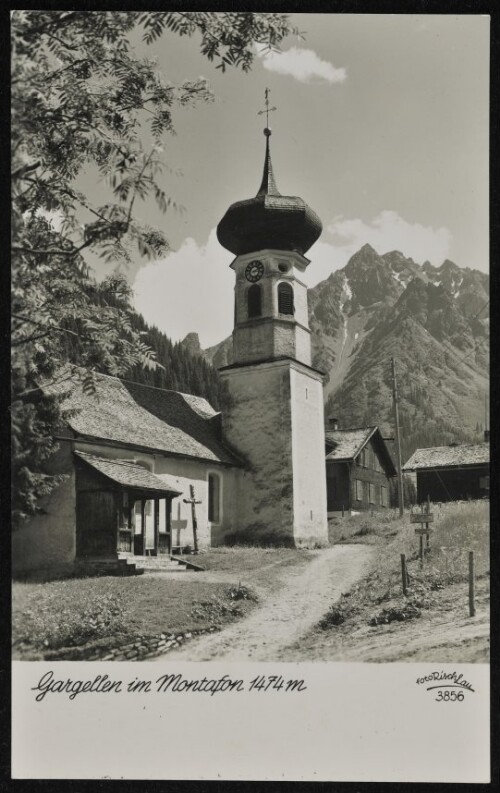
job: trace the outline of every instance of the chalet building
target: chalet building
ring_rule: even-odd
[[[328,516],[332,514],[385,509],[389,507],[389,481],[397,472],[387,444],[376,426],[364,428],[348,429],[339,429],[335,420],[331,420],[330,428],[325,432],[326,450],[327,501]]]
[[[312,366],[305,272],[311,261],[304,256],[320,235],[323,227],[317,215],[300,197],[280,195],[273,173],[270,151],[271,129],[265,128],[266,145],[263,175],[257,195],[231,204],[217,227],[218,241],[235,256],[230,266],[235,275],[235,301],[232,364],[219,370],[230,397],[222,414],[217,414],[205,400],[191,395],[142,386],[100,374],[95,397],[84,393],[78,380],[60,384],[64,392],[63,408],[71,411],[59,438],[60,450],[53,460],[53,471],[65,477],[43,505],[44,510],[14,535],[14,570],[18,572],[41,568],[69,568],[80,563],[117,562],[123,557],[166,554],[193,541],[193,486],[199,548],[235,541],[270,542],[297,547],[317,546],[328,543],[325,464],[323,374]]]
[[[483,498],[489,496],[489,475],[490,451],[488,441],[480,444],[469,445],[461,444],[451,444],[447,446],[417,449],[403,467],[403,472],[413,480],[417,491],[417,499],[420,504],[429,498],[432,502],[441,502]]]

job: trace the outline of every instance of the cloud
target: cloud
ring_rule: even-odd
[[[137,310],[144,315],[148,323],[155,325],[174,341],[181,340],[190,332],[198,332],[201,346],[205,348],[221,341],[231,333],[233,325],[234,299],[234,274],[229,267],[233,257],[219,245],[213,228],[205,245],[198,245],[193,238],[186,239],[178,251],[169,254],[161,260],[147,264],[138,271],[133,286],[135,295],[134,304]],[[367,242],[380,254],[397,249],[420,264],[427,259],[437,266],[450,254],[451,234],[445,227],[435,228],[407,221],[394,211],[386,210],[368,222],[357,218],[351,219],[338,216],[328,225],[322,237],[310,250],[307,255],[311,262],[305,273],[307,286],[313,286],[347,264],[349,258]]]
[[[293,47],[285,51],[276,52],[267,50],[262,44],[256,47],[257,54],[262,60],[264,68],[269,71],[284,75],[288,75],[304,83],[328,83],[332,84],[344,82],[347,76],[346,68],[336,68],[330,62],[323,60],[312,50]]]
[[[338,216],[329,224],[322,239],[313,246],[307,256],[312,262],[307,272],[307,283],[311,286],[328,277],[331,272],[345,266],[349,258],[367,242],[380,254],[394,250],[398,250],[418,263],[428,260],[435,265],[439,265],[449,256],[452,239],[450,231],[444,227],[437,228],[407,221],[396,212],[386,209],[368,223],[358,218],[351,219]],[[329,234],[332,242],[325,238]]]
[[[201,346],[205,348],[221,341],[231,333],[233,324],[234,302],[234,273],[228,268],[233,257],[219,245],[214,228],[210,234],[206,244],[200,246],[191,238],[186,239],[178,251],[169,254],[161,260],[149,263],[138,271],[133,285],[135,308],[145,316],[147,323],[155,325],[174,341],[182,340],[190,331],[199,333]]]

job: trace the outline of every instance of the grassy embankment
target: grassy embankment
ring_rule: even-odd
[[[139,636],[150,636],[215,627],[219,628],[245,615],[257,602],[259,592],[271,589],[276,585],[276,566],[284,567],[305,564],[310,557],[308,553],[284,548],[265,548],[242,547],[213,549],[200,555],[197,560],[208,572],[145,575],[136,577],[119,578],[110,576],[91,577],[32,583],[14,582],[13,587],[13,657],[24,660],[41,659],[55,651],[64,655],[64,649],[93,646],[105,652],[107,648],[125,644]]]
[[[301,648],[305,656],[336,660],[390,661],[401,660],[428,660],[487,661],[489,648],[488,613],[489,583],[489,503],[484,501],[431,505],[435,518],[432,528],[430,553],[426,556],[422,568],[419,559],[419,539],[407,513],[402,520],[394,514],[349,517],[343,520],[335,519],[330,523],[330,537],[338,542],[367,542],[378,545],[376,561],[373,572],[333,605]],[[468,550],[474,551],[476,579],[476,616],[470,619],[468,608]],[[401,556],[404,552],[407,558],[409,579],[407,596],[402,593]]]

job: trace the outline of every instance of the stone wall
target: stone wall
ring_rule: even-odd
[[[232,404],[223,412],[223,430],[226,441],[248,460],[250,468],[236,477],[233,499],[233,528],[240,536],[244,534],[246,540],[257,542],[271,540],[293,545],[293,487],[290,390],[290,364],[287,360],[221,371],[221,377],[228,385]]]
[[[97,640],[82,647],[64,648],[58,650],[48,651],[44,654],[44,660],[93,661],[99,660],[104,661],[140,661],[159,656],[181,646],[187,641],[201,635],[215,632],[219,630],[216,625],[208,628],[191,630],[186,632],[168,633],[163,633],[151,636],[139,635],[132,640],[121,644],[115,640]]]
[[[326,486],[322,377],[293,361],[277,361],[257,365],[225,370],[220,375],[228,383],[232,405],[223,413],[223,429],[226,440],[249,460],[250,469],[236,478],[234,525],[247,541],[269,541],[302,546],[327,543]]]

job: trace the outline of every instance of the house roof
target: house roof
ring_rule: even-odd
[[[386,473],[391,476],[396,475],[396,469],[390,452],[377,426],[348,429],[343,430],[325,431],[325,438],[326,444],[330,449],[326,456],[326,461],[344,462],[353,460],[368,442],[372,438],[378,450],[384,459],[386,468]]]
[[[81,378],[74,374],[57,385],[46,389],[49,393],[58,393],[63,396],[62,409],[67,412],[66,421],[74,432],[83,437],[102,440],[174,455],[230,465],[241,464],[222,443],[218,429],[218,414],[204,398],[138,384],[101,374],[96,375],[96,394],[84,393]]]
[[[425,448],[417,449],[402,468],[406,471],[419,469],[461,466],[483,464],[489,464],[490,456],[489,443],[483,443],[479,444],[462,444],[455,446],[446,446]]]
[[[334,447],[326,456],[326,460],[348,460],[352,459],[358,454],[374,432],[376,427],[363,428],[329,431],[325,433],[326,443]]]
[[[149,471],[140,465],[129,461],[115,460],[100,457],[80,451],[75,451],[74,454],[109,479],[127,488],[132,488],[143,491],[145,490],[177,496],[181,494],[181,491],[175,490],[167,486],[165,482],[159,477]]]

